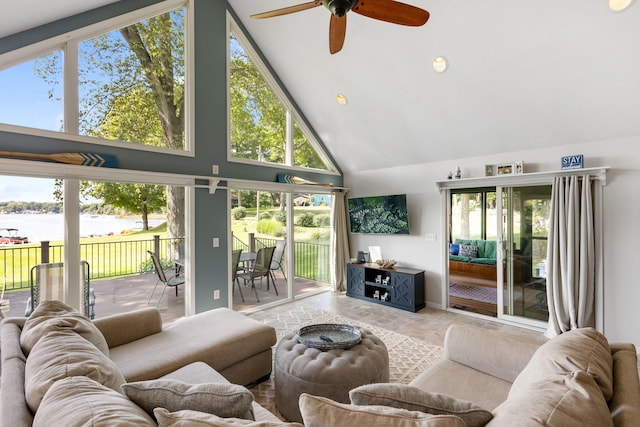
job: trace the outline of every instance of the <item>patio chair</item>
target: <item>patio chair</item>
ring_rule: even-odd
[[[243,304],[245,301],[240,284],[238,277],[238,272],[240,260],[241,252],[242,254],[242,249],[232,250],[231,269],[232,267],[232,282],[233,280],[232,289],[232,293],[234,288],[233,285],[237,285],[240,295]]]
[[[241,273],[236,277],[243,279],[246,287],[247,282],[251,282],[251,285],[256,295],[257,302],[260,302],[255,284],[255,281],[258,277],[261,281],[263,277],[266,277],[267,283],[267,290],[269,289],[270,267],[275,247],[265,247],[259,249],[256,255],[256,258],[251,267],[245,272]],[[279,293],[273,284],[276,291],[276,295]]]
[[[157,254],[151,251],[147,251],[151,257],[155,272],[158,278],[154,287],[149,297],[147,304],[149,304],[157,288],[158,284],[162,283],[164,284],[161,295],[156,304],[158,306],[162,298],[167,287],[173,287],[175,290],[176,298],[178,295],[178,286],[179,286],[185,283],[185,277],[182,275],[175,275],[168,279]]]
[[[64,265],[61,261],[57,263],[51,263],[39,264],[32,267],[30,271],[30,282],[31,296],[28,300],[25,312],[25,316],[29,316],[42,300],[57,300],[64,301]],[[83,284],[83,302],[84,300],[83,314],[93,320],[95,316],[95,295],[94,290],[90,286],[90,271],[88,262],[80,261],[80,277]]]
[[[275,244],[275,248],[272,261],[270,267],[270,272],[275,288],[276,282],[275,271],[279,269],[282,273],[286,282],[286,275],[284,269],[283,262],[286,245],[286,240],[276,240]],[[277,295],[277,288],[276,293]]]

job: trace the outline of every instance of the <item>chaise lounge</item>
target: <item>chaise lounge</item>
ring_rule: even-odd
[[[93,322],[70,307],[58,301],[43,301],[29,318],[6,318],[1,323],[1,344],[2,372],[0,398],[3,426],[55,425],[54,418],[68,426],[80,422],[97,422],[101,417],[129,416],[140,425],[153,425],[153,415],[139,408],[140,401],[133,402],[123,395],[124,384],[142,388],[155,385],[154,380],[177,382],[180,387],[191,384],[217,384],[215,391],[224,395],[220,410],[229,408],[229,395],[242,396],[257,420],[279,422],[278,418],[254,402],[250,392],[242,386],[269,378],[272,367],[272,347],[276,342],[276,334],[273,328],[226,308],[211,310],[179,321],[163,330],[159,311],[155,307],[103,318]],[[154,401],[154,405],[163,406],[161,401]]]

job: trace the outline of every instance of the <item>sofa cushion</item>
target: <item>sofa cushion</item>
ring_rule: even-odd
[[[465,427],[464,423],[460,418],[450,415],[432,415],[417,411],[412,411],[384,406],[359,406],[339,403],[327,398],[315,396],[304,393],[299,397],[299,404],[305,427],[323,427],[327,426],[336,427],[371,426],[400,427]]]
[[[33,347],[47,332],[61,330],[69,330],[74,331],[97,347],[100,351],[109,357],[109,348],[103,335],[94,325],[89,318],[83,315],[74,308],[60,301],[54,300],[46,300],[40,302],[33,312],[25,322],[20,339],[20,344],[25,355],[28,355]]]
[[[484,426],[493,416],[491,412],[485,410],[469,401],[457,399],[444,394],[428,392],[409,385],[390,383],[380,383],[361,386],[351,390],[349,394],[352,405],[377,405],[393,407],[413,411],[418,411],[436,415],[454,415],[462,419],[467,427],[477,427]]]
[[[514,381],[509,396],[514,392],[532,383],[536,383],[548,376],[556,374],[566,374],[578,370],[585,371],[592,375],[600,388],[607,402],[612,396],[613,390],[613,361],[607,339],[600,333],[593,328],[579,328],[561,334],[546,342],[536,351],[527,365]]]
[[[567,374],[556,374],[521,388],[510,394],[509,398],[494,410],[494,418],[488,423],[487,427],[517,426],[522,427],[534,427],[549,426],[570,427],[595,426],[602,427],[613,426],[613,422],[606,402],[597,384],[591,375],[583,371],[577,371]]]
[[[474,258],[478,257],[478,247],[472,245],[460,244],[459,249],[459,256]]]
[[[449,247],[450,249],[450,255],[459,255],[459,253],[460,245],[456,243],[450,243]]]
[[[124,426],[155,426],[156,424],[150,416],[123,395],[99,384],[95,380],[82,376],[72,376],[57,381],[46,393],[34,418],[33,427],[64,426],[79,426],[110,427],[115,425]]]
[[[614,391],[613,396],[609,402],[609,407],[615,426],[632,426],[640,420],[640,381],[639,376],[632,374],[636,372],[638,367],[637,362],[636,348],[633,344],[627,343],[612,343],[611,346],[614,368]]]
[[[119,391],[124,379],[115,364],[91,343],[74,332],[69,330],[47,332],[34,346],[27,360],[25,370],[25,397],[30,410],[36,412],[45,393],[58,380],[71,376],[86,376],[111,389]]]
[[[255,420],[252,410],[253,395],[249,390],[242,386],[229,383],[213,383],[191,384],[172,379],[159,379],[122,384],[122,391],[136,404],[152,415],[154,409],[159,407],[164,408],[171,412],[187,409],[213,414],[227,418],[239,418]]]
[[[164,408],[155,408],[154,413],[160,427],[198,427],[223,426],[231,427],[235,426],[256,427],[274,427],[279,426],[302,427],[302,424],[273,421],[256,421],[237,418],[223,418],[212,414],[190,410],[183,410],[171,412]]]

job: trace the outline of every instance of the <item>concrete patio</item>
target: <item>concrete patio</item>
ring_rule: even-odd
[[[94,290],[96,298],[95,315],[98,318],[147,307],[147,302],[158,277],[154,274],[143,274],[139,275],[91,281],[91,286]],[[282,275],[276,275],[277,287],[280,295],[275,294],[273,283],[268,291],[265,283],[257,282],[256,287],[260,301],[256,302],[256,296],[250,286],[244,286],[240,280],[245,303],[242,302],[236,285],[234,285],[233,306],[234,310],[241,311],[248,310],[263,305],[286,299],[286,283]],[[158,306],[164,323],[168,325],[184,316],[184,287],[180,286],[177,298],[173,288],[167,288]],[[27,301],[30,296],[30,290],[24,290],[5,293],[0,309],[4,317],[24,316]],[[296,278],[294,285],[294,295],[298,296],[307,293],[331,289],[328,284]],[[162,289],[160,283],[149,305],[157,304]]]

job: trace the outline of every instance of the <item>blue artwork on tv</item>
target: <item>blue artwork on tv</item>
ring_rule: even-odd
[[[409,234],[409,229],[408,214],[406,200],[406,194],[400,195],[376,196],[368,197],[352,198],[348,199],[348,207],[351,231],[353,233],[390,234]]]

